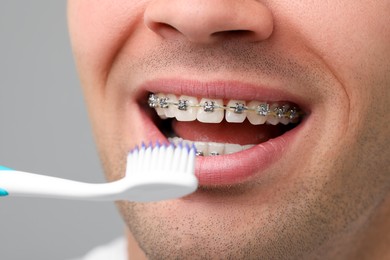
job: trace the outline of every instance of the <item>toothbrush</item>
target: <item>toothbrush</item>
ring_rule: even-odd
[[[11,197],[16,196],[69,199],[85,200],[106,201],[126,200],[137,202],[149,202],[165,200],[177,198],[187,195],[195,191],[198,185],[198,181],[194,174],[195,154],[195,147],[181,144],[177,145],[172,144],[166,145],[146,146],[143,144],[140,148],[136,148],[129,153],[127,157],[126,176],[119,180],[107,183],[87,183],[47,176],[13,170],[0,165],[0,197]]]

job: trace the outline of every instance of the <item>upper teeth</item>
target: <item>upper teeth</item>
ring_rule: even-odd
[[[148,101],[149,106],[155,109],[158,115],[162,118],[175,118],[179,121],[192,121],[197,120],[206,123],[220,123],[225,116],[226,121],[230,122],[241,123],[247,118],[250,123],[254,125],[262,124],[266,123],[275,125],[279,123],[285,124],[297,122],[303,113],[294,106],[287,102],[267,103],[269,102],[252,101],[248,102],[241,100],[230,100],[225,106],[222,99],[214,99],[202,98],[199,103],[197,98],[183,95],[179,97],[173,94],[161,94],[150,94]]]

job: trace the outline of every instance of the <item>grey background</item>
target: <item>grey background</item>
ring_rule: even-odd
[[[100,182],[104,180],[95,148],[70,48],[66,19],[66,1],[40,0],[31,1],[15,0],[0,0],[0,164],[20,170],[90,182]],[[8,198],[0,200],[0,260],[26,259],[43,260],[66,259],[82,255],[92,247],[109,241],[123,234],[123,225],[114,205],[110,203],[86,202],[57,200],[51,199]]]

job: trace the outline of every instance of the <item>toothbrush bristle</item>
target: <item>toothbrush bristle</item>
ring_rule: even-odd
[[[137,146],[129,152],[127,162],[127,174],[133,174],[140,171],[147,172],[156,172],[165,171],[169,172],[182,171],[186,170],[188,164],[194,164],[189,160],[195,160],[196,149],[194,145],[190,145],[182,142],[178,143],[169,142],[163,144],[159,142],[154,143],[150,142],[149,145],[141,144],[141,147]]]
[[[194,144],[191,145],[187,143],[179,142],[180,143],[167,142],[161,143],[157,141],[158,142],[154,143],[150,142],[147,146],[143,141],[140,146],[138,145],[131,149],[128,154],[132,154],[141,152],[143,150],[151,150],[151,152],[155,151],[156,150],[164,150],[168,148],[175,150],[184,150],[188,153],[192,150],[196,151],[196,148]]]
[[[140,149],[133,149],[128,155],[127,159],[126,178],[133,188],[136,187],[138,197],[136,201],[157,201],[165,199],[169,199],[178,198],[189,194],[195,191],[198,186],[198,181],[195,175],[195,157],[196,151],[195,146],[187,143],[178,143],[176,144],[171,142],[167,143],[156,142],[148,145],[142,144]]]

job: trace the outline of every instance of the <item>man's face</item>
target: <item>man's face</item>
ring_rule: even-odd
[[[361,238],[377,217],[379,210],[388,209],[390,179],[389,168],[390,148],[389,141],[390,109],[390,1],[300,1],[210,0],[102,1],[69,1],[69,25],[74,52],[102,162],[108,179],[112,180],[124,177],[126,152],[143,142],[168,140],[165,131],[187,140],[203,142],[210,152],[219,150],[220,155],[198,157],[196,171],[200,184],[198,191],[185,198],[155,203],[140,204],[122,201],[118,206],[132,234],[148,257],[158,259],[172,258],[271,259],[314,258],[324,254],[351,256],[356,253],[351,247],[362,242]],[[181,111],[176,104],[171,106],[174,118],[164,122],[148,104],[148,96],[152,93],[175,100],[194,100],[195,105],[211,99],[233,108],[209,112],[203,106]],[[232,143],[242,151],[222,156],[224,143]],[[271,111],[266,119],[258,110],[269,104]],[[247,110],[233,112],[236,104],[245,104]],[[280,119],[276,112],[288,104]],[[241,122],[228,123],[227,118]],[[265,119],[271,124],[258,124]]]

